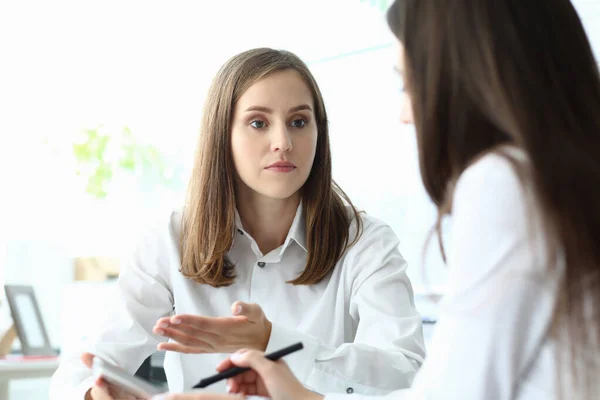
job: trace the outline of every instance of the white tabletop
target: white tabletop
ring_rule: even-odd
[[[59,364],[59,358],[39,358],[27,359],[8,357],[10,358],[0,359],[0,379],[6,380],[11,379],[21,379],[34,378],[53,375]]]

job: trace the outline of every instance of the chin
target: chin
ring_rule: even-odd
[[[263,193],[264,196],[272,199],[283,200],[285,200],[291,198],[296,192],[289,193],[289,192],[278,192],[274,193]]]
[[[266,197],[274,199],[283,200],[288,199],[296,194],[301,188],[265,188],[264,190],[257,190],[257,192]]]

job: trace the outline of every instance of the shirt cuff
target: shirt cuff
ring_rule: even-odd
[[[270,353],[299,342],[303,343],[303,349],[284,357],[284,361],[288,364],[295,375],[301,382],[306,382],[314,367],[316,358],[320,348],[318,341],[314,338],[306,334],[293,330],[285,328],[272,322],[271,334],[266,349],[266,353]]]
[[[335,393],[341,393],[345,395],[354,393],[357,397],[359,393],[368,395],[379,396],[390,394],[390,390],[384,390],[354,382],[318,367],[317,360],[329,356],[328,350],[333,354],[336,349],[329,349],[321,345],[318,340],[304,333],[282,327],[272,323],[271,335],[266,349],[266,353],[270,353],[291,345],[297,342],[302,342],[303,346],[303,350],[288,355],[284,359],[297,378],[309,389],[321,394],[330,392]],[[342,400],[349,400],[345,398]]]
[[[348,399],[357,400],[385,400],[389,399],[398,400],[404,400],[415,399],[411,394],[411,389],[403,389],[391,392],[386,395],[371,395],[353,394],[350,398],[348,394],[334,393],[326,393],[323,400],[350,400]]]
[[[315,369],[307,381],[308,386],[320,388],[326,388],[326,399],[330,399],[330,396],[336,396],[334,400],[348,400],[347,394],[353,394],[352,400],[355,400],[363,395],[368,396],[373,396],[378,397],[373,400],[381,400],[380,396],[384,396],[390,394],[390,390],[383,390],[351,381],[335,375],[326,371]],[[338,398],[337,396],[344,396]],[[396,397],[394,400],[398,400]]]

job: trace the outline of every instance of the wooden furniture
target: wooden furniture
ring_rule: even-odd
[[[16,328],[15,328],[14,323],[9,330],[4,333],[4,334],[0,339],[0,359],[10,353],[12,345],[17,336]]]

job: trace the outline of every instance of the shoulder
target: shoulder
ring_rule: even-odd
[[[178,241],[181,231],[183,213],[183,209],[177,209],[165,212],[158,215],[153,219],[148,219],[144,225],[142,234],[141,235],[142,242],[151,241],[149,242],[162,241],[170,241],[174,240]]]
[[[405,268],[405,262],[398,249],[399,241],[395,233],[389,225],[383,221],[364,212],[360,212],[359,217],[362,228],[359,234],[361,235],[356,239],[359,223],[354,217],[350,227],[350,235],[349,240],[354,242],[346,251],[343,258],[344,267],[348,272],[354,276],[364,275],[368,276],[384,266],[390,263],[397,267]]]
[[[526,270],[533,272],[546,263],[546,235],[539,205],[534,192],[530,176],[530,166],[525,154],[517,150],[510,149],[509,153],[501,154],[490,153],[482,157],[465,170],[457,182],[453,198],[448,256],[448,265],[465,271],[474,279],[490,273],[498,267],[512,265],[506,271],[517,268],[521,274]]]
[[[127,257],[120,272],[119,285],[124,291],[131,291],[134,286],[136,291],[142,281],[145,285],[157,284],[168,290],[172,290],[172,275],[180,270],[179,236],[181,221],[181,213],[175,211],[171,212],[167,211],[163,213],[157,213],[156,218],[149,218],[141,224],[136,244]]]
[[[524,153],[514,148],[509,148],[500,153],[489,153],[483,156],[466,169],[458,179],[454,191],[452,205],[452,215],[467,213],[473,214],[473,207],[486,207],[486,215],[501,214],[507,213],[512,214],[525,212],[526,204],[532,201],[532,197],[529,189],[528,162]]]
[[[399,250],[399,240],[390,226],[384,221],[360,211],[358,218],[353,217],[350,229],[350,242],[355,242],[347,248],[341,260],[340,271],[346,281],[351,288],[353,294],[367,282],[375,280],[384,279],[389,283],[395,282],[399,283],[407,280],[406,274],[407,264]],[[356,239],[359,220],[362,227],[361,235]]]
[[[349,241],[351,242],[355,239],[357,234],[361,235],[350,249],[360,249],[365,247],[365,245],[372,244],[373,241],[379,241],[394,242],[397,247],[399,241],[391,227],[383,221],[375,217],[370,215],[363,211],[359,211],[358,216],[358,220],[354,215],[351,207],[347,206],[347,212],[351,219]]]
[[[142,226],[133,255],[134,260],[140,265],[145,265],[154,264],[158,262],[162,263],[174,258],[179,258],[179,247],[182,218],[182,210],[172,210],[158,215],[153,219],[148,219]]]

